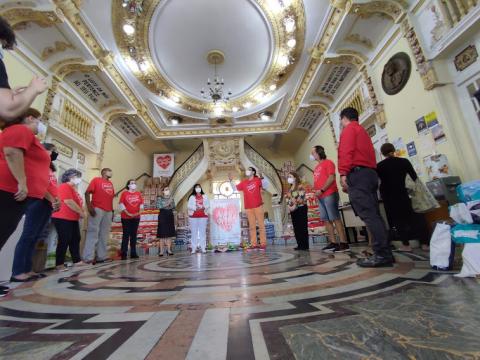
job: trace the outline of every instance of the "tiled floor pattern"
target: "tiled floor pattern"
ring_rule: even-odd
[[[147,257],[134,261],[115,262],[51,275],[35,283],[20,286],[0,302],[0,359],[200,359],[204,360],[233,359],[480,359],[480,343],[477,335],[480,322],[480,291],[477,280],[460,280],[449,274],[431,272],[426,256],[398,253],[396,267],[389,269],[360,269],[355,264],[357,250],[351,254],[325,255],[317,247],[308,252],[296,252],[283,246],[272,246],[265,252],[240,252],[200,255],[178,254],[170,258]]]

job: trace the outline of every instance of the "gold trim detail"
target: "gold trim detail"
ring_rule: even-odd
[[[8,22],[14,30],[18,31],[19,30],[25,29],[28,23],[34,23],[39,26],[43,28],[51,27],[64,21],[64,19],[61,12],[47,11],[40,11],[28,8],[15,8],[4,11],[2,15]]]
[[[63,52],[69,49],[75,49],[75,48],[72,44],[65,42],[59,41],[55,41],[54,45],[52,46],[46,47],[42,52],[40,58],[44,61],[48,59],[52,56],[58,53]]]
[[[225,56],[223,52],[219,50],[210,50],[206,56],[208,63],[213,65],[216,64],[218,65],[223,63],[225,59]]]
[[[145,61],[151,65],[146,72],[134,72],[134,74],[143,85],[153,93],[168,97],[175,96],[181,98],[178,106],[189,111],[198,112],[212,112],[212,106],[210,102],[201,101],[181,92],[170,85],[154,65],[152,53],[148,43],[150,24],[155,10],[162,0],[142,0],[143,13],[137,16],[121,6],[122,0],[112,0],[112,18],[113,30],[120,53],[125,60],[131,58],[131,52],[134,48],[135,59]],[[229,101],[229,107],[241,107],[245,102],[257,103],[256,96],[262,92],[268,94],[270,85],[276,84],[278,89],[286,82],[294,70],[302,53],[305,39],[305,12],[302,0],[295,0],[290,7],[284,18],[273,14],[268,5],[268,0],[255,0],[269,21],[274,37],[273,62],[260,84],[246,94],[237,99]],[[294,35],[296,42],[294,50],[290,52],[287,43],[288,37],[282,20],[286,17],[294,17],[296,25]],[[279,65],[277,60],[287,51],[294,62],[285,68]],[[126,23],[135,24],[136,30],[134,36],[127,36],[121,28]]]
[[[350,12],[356,15],[361,18],[365,19],[369,18],[374,15],[386,16],[392,19],[395,23],[399,23],[403,18],[406,14],[403,4],[397,1],[391,0],[384,0],[380,1],[372,1],[364,3],[355,4],[351,7]]]

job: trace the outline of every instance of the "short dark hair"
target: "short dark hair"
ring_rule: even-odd
[[[56,149],[56,146],[54,144],[50,143],[43,142],[45,143],[42,144],[46,151],[52,151]],[[57,170],[55,165],[52,160],[50,163],[50,168],[54,173]]]
[[[342,119],[344,117],[351,121],[358,121],[359,117],[359,113],[358,112],[355,108],[351,107],[346,107],[348,108],[343,109],[340,114],[340,119]]]
[[[257,170],[253,167],[249,167],[247,168],[252,170],[254,174],[253,174],[256,178],[257,174]]]
[[[382,145],[380,150],[383,156],[386,156],[390,154],[395,152],[396,150],[394,145],[390,143],[386,143]]]
[[[11,26],[4,18],[0,16],[0,40],[4,40],[5,42],[2,47],[5,49],[11,50],[16,44],[16,37],[14,32]]]
[[[23,123],[25,119],[29,117],[33,117],[38,119],[41,118],[42,114],[37,110],[33,108],[28,108],[22,115],[11,121],[5,122],[5,121],[1,123],[0,130],[2,130],[8,127],[13,125],[17,125]]]
[[[62,183],[66,183],[70,181],[72,177],[81,177],[82,175],[82,173],[76,169],[72,168],[70,168],[63,173],[61,177],[61,181]]]
[[[102,176],[105,172],[109,171],[113,171],[109,168],[103,168],[101,171]]]
[[[315,146],[314,147],[315,151],[319,156],[321,160],[323,160],[327,158],[325,152],[325,148],[324,150],[323,146],[317,145]]]
[[[129,179],[126,184],[125,189],[128,190],[129,188],[130,181],[131,182],[136,180],[134,179]]]

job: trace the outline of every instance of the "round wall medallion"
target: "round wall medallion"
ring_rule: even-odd
[[[216,64],[218,65],[223,63],[225,58],[223,52],[219,50],[212,50],[208,52],[207,56],[207,60],[211,65]]]
[[[382,75],[382,87],[386,94],[391,95],[397,94],[404,88],[408,81],[411,73],[411,61],[409,56],[405,52],[401,52],[394,55],[387,63],[384,68]]]

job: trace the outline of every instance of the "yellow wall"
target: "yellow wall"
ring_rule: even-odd
[[[9,82],[11,88],[19,87],[28,85],[32,79],[33,76],[40,74],[33,71],[26,66],[19,60],[15,56],[11,55],[8,51],[4,51],[4,61],[7,71]],[[41,112],[43,112],[47,94],[47,92],[42,93],[35,100],[31,106]]]
[[[448,120],[443,112],[437,106],[434,91],[426,91],[422,80],[416,69],[413,56],[406,40],[402,37],[385,55],[370,71],[374,84],[379,102],[384,104],[387,121],[386,127],[388,138],[390,142],[399,137],[401,137],[406,144],[414,140],[418,151],[419,149],[419,137],[415,125],[415,121],[423,116],[435,111],[440,125],[442,125],[446,135],[447,141],[436,146],[437,153],[446,155],[448,159],[451,173],[455,175],[463,175],[464,163],[454,144],[454,139],[448,128]],[[403,90],[396,95],[392,96],[386,95],[383,91],[381,85],[381,78],[384,67],[389,58],[398,52],[404,52],[410,55],[413,67],[409,81]],[[421,159],[428,154],[423,154],[419,153],[419,157],[423,170],[424,169]],[[427,180],[424,173],[424,180]]]

